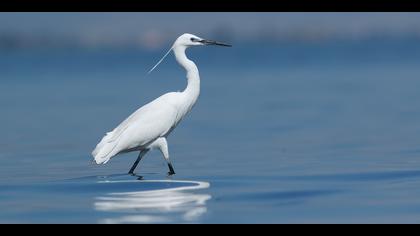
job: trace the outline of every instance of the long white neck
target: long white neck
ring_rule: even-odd
[[[193,108],[192,107],[195,103],[200,93],[200,81],[199,72],[197,67],[194,62],[188,59],[185,53],[187,47],[183,46],[178,46],[174,48],[173,49],[177,62],[186,70],[186,75],[188,82],[187,86],[183,93],[185,95],[188,102],[189,109]]]

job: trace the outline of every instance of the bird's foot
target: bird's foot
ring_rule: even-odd
[[[175,174],[175,172],[171,163],[168,163],[169,170],[168,175],[170,176]]]
[[[141,176],[132,172],[127,173],[132,176],[137,178],[137,180],[143,180],[143,176]]]

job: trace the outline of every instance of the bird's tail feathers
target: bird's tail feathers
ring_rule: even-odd
[[[104,136],[102,140],[100,142],[92,152],[92,156],[93,156],[96,163],[99,164],[105,164],[117,153],[114,153],[115,148],[118,142],[116,140],[112,141],[110,140],[112,135],[112,132],[108,132],[106,136]]]
[[[97,145],[93,151],[92,153],[93,157],[94,155],[95,157],[102,148],[105,144],[109,143],[110,140],[112,135],[112,132],[108,132]]]

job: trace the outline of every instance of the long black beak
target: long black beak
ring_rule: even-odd
[[[232,45],[227,44],[219,42],[212,40],[207,40],[203,39],[203,40],[198,41],[202,43],[205,45],[215,45],[228,47],[232,47]]]

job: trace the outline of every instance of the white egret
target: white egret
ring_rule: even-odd
[[[154,67],[149,72],[153,71],[172,50],[174,52],[176,60],[186,71],[188,83],[186,89],[182,92],[173,92],[167,93],[140,108],[131,115],[112,131],[107,133],[92,152],[94,159],[97,164],[105,164],[113,157],[121,153],[125,153],[135,151],[140,151],[137,159],[128,173],[132,174],[140,161],[149,150],[154,149],[159,149],[163,155],[169,167],[169,175],[176,174],[169,158],[168,146],[166,138],[174,129],[177,125],[189,112],[196,102],[200,92],[200,79],[198,69],[194,62],[188,59],[185,53],[186,49],[191,46],[213,45],[226,46],[230,47],[230,45],[210,40],[203,39],[192,34],[185,33],[176,39],[172,47]]]

